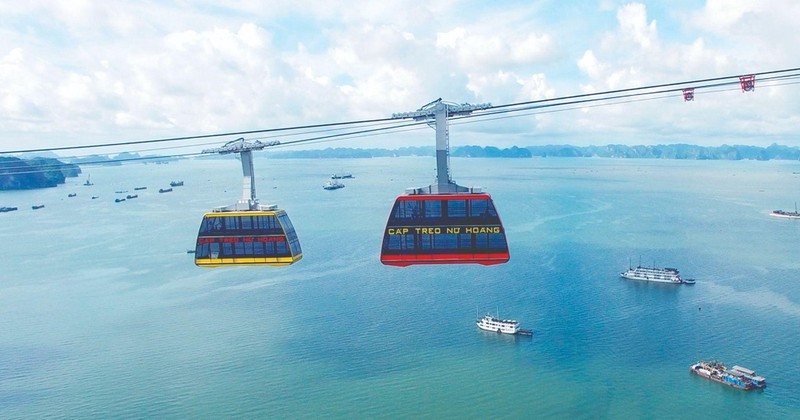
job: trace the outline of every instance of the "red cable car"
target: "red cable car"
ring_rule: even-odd
[[[463,115],[475,109],[485,109],[492,105],[457,105],[445,104],[439,99],[413,113],[395,114],[395,118],[427,119],[435,115],[437,138],[437,183],[426,187],[409,189],[406,194],[397,198],[389,216],[384,234],[381,253],[381,263],[388,265],[404,267],[417,264],[460,264],[471,263],[490,265],[505,263],[510,257],[504,229],[491,196],[478,187],[470,188],[459,186],[450,179],[448,166],[447,115]]]
[[[390,214],[384,235],[381,258],[383,264],[403,267],[414,264],[442,264],[475,263],[486,265],[500,264],[509,261],[509,252],[503,226],[489,193],[459,193],[457,194],[405,195],[398,197]]]

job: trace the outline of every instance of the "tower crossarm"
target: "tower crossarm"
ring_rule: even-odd
[[[254,141],[247,141],[243,138],[238,138],[240,139],[233,140],[226,143],[222,146],[218,148],[208,149],[202,150],[202,153],[217,153],[221,154],[238,153],[255,150],[261,150],[267,147],[276,146],[280,144],[280,141],[272,141],[264,143],[258,140]]]
[[[466,103],[460,104],[446,103],[440,98],[427,104],[415,111],[396,113],[392,114],[392,119],[399,119],[412,118],[416,120],[422,120],[437,116],[437,112],[446,112],[447,117],[454,116],[467,115],[476,110],[483,110],[492,108],[491,103],[472,104]]]

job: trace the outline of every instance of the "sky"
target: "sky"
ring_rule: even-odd
[[[504,104],[650,85],[747,74],[800,67],[799,2],[794,0],[622,1],[604,0],[446,1],[184,1],[0,0],[0,151],[98,144],[385,118],[394,113],[412,111],[438,98],[451,102]],[[693,102],[684,102],[680,93],[666,98],[518,115],[513,118],[450,125],[450,144],[504,147],[555,144],[589,145],[686,143],[713,146],[731,144],[799,146],[800,85],[758,85],[753,92],[698,90]],[[434,132],[426,128],[409,132],[356,137],[331,142],[297,145],[298,149],[330,147],[397,147],[434,145]],[[215,147],[232,138],[216,138],[158,145],[184,148]],[[128,146],[127,151],[156,149],[151,146]]]

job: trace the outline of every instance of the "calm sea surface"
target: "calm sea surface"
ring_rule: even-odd
[[[387,267],[379,263],[381,236],[392,202],[405,188],[431,184],[435,166],[434,158],[334,160],[278,160],[256,157],[258,197],[289,212],[306,256],[292,267],[199,269],[189,253],[204,211],[235,202],[241,195],[241,166],[237,160],[202,160],[85,168],[83,176],[51,190],[0,192],[0,206],[19,206],[19,212],[0,213],[0,418],[88,417],[221,418],[800,418],[800,221],[770,218],[772,209],[792,210],[800,197],[800,163],[578,159],[451,159],[454,178],[461,185],[487,187],[506,227],[512,261],[500,266]],[[689,364],[711,358],[748,367],[767,377],[769,387],[762,392],[743,392],[689,375]],[[684,276],[698,279],[695,286],[656,285],[622,280],[618,273],[638,263],[679,268]],[[533,338],[513,338],[477,330],[475,316],[497,312],[535,331]],[[353,172],[344,189],[326,192],[321,187],[332,172]],[[116,190],[133,194],[135,186],[146,186],[137,199],[115,204]],[[186,181],[169,194],[157,193],[172,180]],[[88,172],[95,186],[81,186]]]

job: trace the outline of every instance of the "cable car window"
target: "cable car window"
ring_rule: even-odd
[[[275,216],[270,216],[268,217],[268,221],[269,229],[271,229],[280,230],[281,229],[279,221]],[[284,213],[280,217],[284,219],[288,219]]]
[[[453,234],[442,234],[438,235],[437,246],[438,249],[458,249],[458,239],[457,235]]]
[[[291,222],[286,214],[285,213],[278,216],[280,222],[283,226],[285,231],[288,232],[294,232],[294,228]],[[275,228],[276,228],[280,227],[277,225],[278,220],[272,220],[275,224]]]
[[[471,208],[470,215],[473,217],[485,217],[489,215],[488,209],[489,205],[488,204],[488,200],[470,200]]]
[[[488,235],[486,234],[475,234],[475,248],[482,249],[489,247],[488,246]]]
[[[421,203],[424,203],[424,216],[426,219],[437,218],[442,218],[442,200],[428,200]]]
[[[493,217],[494,218],[498,218],[499,220],[499,217],[495,207],[492,201],[487,201],[487,207],[489,215]]]
[[[275,254],[274,245],[271,243],[261,242],[260,245],[262,250],[261,254],[266,256],[267,255],[271,256]]]
[[[447,216],[450,218],[465,218],[467,215],[467,200],[447,200]]]
[[[282,215],[280,218],[281,223],[283,224],[284,228],[285,231],[295,233],[295,229],[293,226],[287,215]]]
[[[384,243],[384,248],[390,250],[396,250],[401,249],[402,235],[390,235],[385,238]]]
[[[279,221],[283,226],[283,230],[285,233],[285,238],[288,239],[289,244],[288,245],[290,250],[292,254],[297,255],[302,253],[299,240],[297,237],[295,230],[287,214],[283,213],[278,216],[275,222]]]
[[[262,242],[254,242],[253,245],[253,249],[254,255],[263,255],[264,253],[264,247]]]
[[[229,257],[233,254],[232,243],[226,242],[222,244],[222,248],[221,252],[222,256]]]
[[[252,218],[249,216],[242,216],[240,217],[241,225],[241,229],[244,230],[248,231],[252,230]]]
[[[419,202],[414,202],[399,200],[396,204],[392,212],[393,217],[396,218],[409,219],[419,215]]]
[[[216,217],[209,217],[204,219],[204,223],[201,226],[201,233],[207,233],[220,231],[222,227],[222,223],[220,219]]]
[[[276,253],[280,255],[287,254],[288,252],[287,245],[286,247],[286,242],[280,241],[282,242],[275,242],[275,245],[277,249]]]
[[[506,248],[507,246],[505,235],[498,233],[489,234],[489,244],[490,248]]]
[[[215,258],[215,256],[218,256],[221,250],[220,248],[220,244],[215,242],[210,244],[210,255]]]
[[[238,217],[225,217],[224,220],[225,225],[224,229],[229,231],[231,230],[235,230],[237,227],[237,223]]]
[[[425,234],[427,235],[419,235],[419,248],[429,250],[429,249],[433,249],[433,235],[429,235]]]
[[[410,234],[400,235],[394,234],[396,235],[389,235],[387,241],[387,248],[393,250],[398,250],[413,249],[413,239],[414,235]]]
[[[471,249],[473,245],[472,244],[472,235],[470,234],[459,234],[458,237],[458,248],[465,249]]]

